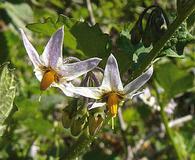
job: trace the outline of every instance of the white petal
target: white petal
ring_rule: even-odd
[[[100,99],[103,94],[99,88],[97,87],[72,87],[68,86],[67,89],[69,91],[82,96],[94,99]]]
[[[44,62],[46,66],[50,66],[54,68],[56,68],[56,67],[58,63],[58,61],[61,61],[62,63],[62,51],[64,35],[64,27],[62,27],[54,33],[48,42],[46,46],[42,55],[41,56],[42,61]]]
[[[38,54],[37,52],[28,39],[25,34],[23,30],[21,28],[20,30],[22,37],[23,43],[25,47],[27,53],[29,57],[35,68],[37,68],[42,65]]]
[[[134,80],[128,84],[124,87],[124,93],[126,94],[130,94],[132,95],[134,93],[140,88],[149,80],[153,73],[153,66],[151,66],[148,70]]]
[[[123,91],[123,86],[121,80],[119,71],[117,62],[114,56],[111,54],[108,59],[107,62],[104,73],[104,76],[101,87],[102,88],[108,91]]]
[[[34,69],[35,75],[38,80],[41,81],[43,77],[43,73],[44,75],[43,71],[42,71],[38,68],[36,69]]]
[[[101,60],[100,58],[90,58],[90,59],[74,63],[66,64],[64,64],[64,65],[60,67],[60,71],[59,71],[62,76],[64,76],[67,81],[73,80],[74,79],[84,74],[93,69],[98,65]]]
[[[104,107],[106,104],[105,102],[95,102],[92,104],[93,105],[89,107],[89,110],[96,108]]]
[[[64,85],[59,83],[54,83],[53,82],[52,87],[56,87],[61,89],[64,94],[69,97],[77,97],[74,93],[67,89],[68,88]]]

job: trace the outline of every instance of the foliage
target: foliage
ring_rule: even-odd
[[[104,160],[115,159],[119,160],[127,157],[127,146],[131,146],[132,159],[191,159],[195,159],[194,116],[195,89],[194,72],[195,65],[194,30],[194,12],[190,15],[184,5],[194,6],[193,0],[185,1],[178,0],[177,6],[173,1],[156,1],[168,19],[167,31],[156,36],[151,34],[154,30],[151,20],[154,15],[149,18],[153,11],[147,12],[143,20],[143,28],[145,32],[136,44],[132,42],[132,32],[137,34],[139,18],[145,8],[153,5],[153,1],[101,0],[91,1],[93,15],[97,23],[92,25],[90,12],[87,6],[87,1],[81,0],[66,1],[58,0],[34,0],[28,1],[18,0],[14,1],[0,1],[0,64],[1,68],[0,87],[0,159],[64,159],[68,156],[86,160],[95,158]],[[99,57],[103,59],[99,66],[104,69],[107,58],[112,52],[117,59],[121,76],[123,82],[127,83],[142,73],[148,65],[154,64],[154,74],[148,84],[142,88],[148,88],[150,92],[146,94],[144,98],[138,95],[131,100],[125,101],[122,108],[123,117],[125,122],[125,127],[121,128],[120,120],[115,117],[115,128],[111,130],[111,122],[105,115],[106,111],[99,109],[87,111],[85,99],[78,99],[68,98],[56,88],[50,88],[42,93],[39,89],[39,83],[34,75],[31,63],[22,43],[19,27],[24,29],[30,40],[37,50],[41,54],[50,36],[62,25],[64,26],[64,35],[63,54],[64,58],[75,56],[82,60],[94,57]],[[87,77],[89,84],[95,85],[94,75],[101,79],[101,75],[94,71],[85,77],[79,78],[73,83],[77,84]],[[187,116],[192,116],[188,120],[169,128],[168,123]],[[165,112],[172,100],[177,104],[172,114]],[[149,46],[145,44],[150,36],[155,36]],[[149,19],[151,23],[149,29],[146,25]],[[89,133],[87,128],[91,126]],[[180,153],[176,152],[179,147]],[[10,68],[14,68],[14,72]],[[9,61],[9,68],[7,63]]]

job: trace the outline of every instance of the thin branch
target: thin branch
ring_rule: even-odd
[[[87,7],[89,14],[90,20],[92,25],[95,25],[96,21],[95,23],[95,17],[94,16],[92,7],[91,2],[90,0],[86,0]]]

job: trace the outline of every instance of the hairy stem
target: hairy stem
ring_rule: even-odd
[[[141,74],[146,67],[151,63],[158,54],[165,44],[172,36],[174,33],[182,23],[195,9],[195,1],[193,0],[188,0],[183,6],[182,13],[178,13],[178,15],[176,19],[174,21],[169,27],[167,31],[158,42],[154,45],[152,50],[145,56],[146,61],[142,61],[144,62],[136,69],[138,70],[133,71],[132,74],[130,81],[131,81]]]

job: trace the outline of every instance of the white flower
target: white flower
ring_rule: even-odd
[[[77,94],[87,97],[95,99],[101,99],[101,100],[106,103],[99,103],[98,106],[95,102],[93,107],[92,105],[92,108],[99,107],[104,105],[107,104],[108,110],[113,117],[115,117],[117,113],[118,109],[118,105],[120,101],[126,98],[131,98],[133,94],[149,80],[153,72],[153,67],[151,67],[144,73],[128,84],[124,87],[123,86],[121,80],[117,62],[114,56],[111,54],[109,57],[105,68],[104,75],[102,83],[100,87],[67,87],[67,89]]]
[[[51,86],[60,88],[67,96],[73,96],[73,93],[72,93],[68,91],[67,92],[66,85],[71,85],[71,83],[67,83],[70,81],[82,75],[91,70],[97,66],[101,60],[102,59],[96,58],[92,58],[87,60],[74,63],[66,64],[63,63],[63,59],[62,52],[63,45],[64,31],[64,27],[61,27],[57,32],[53,34],[53,35],[48,42],[43,52],[39,57],[39,55],[35,49],[29,41],[24,32],[21,28],[20,30],[21,32],[24,45],[30,59],[34,66],[34,71],[37,78],[41,83],[40,84],[40,88],[41,90],[45,90],[49,87]]]

